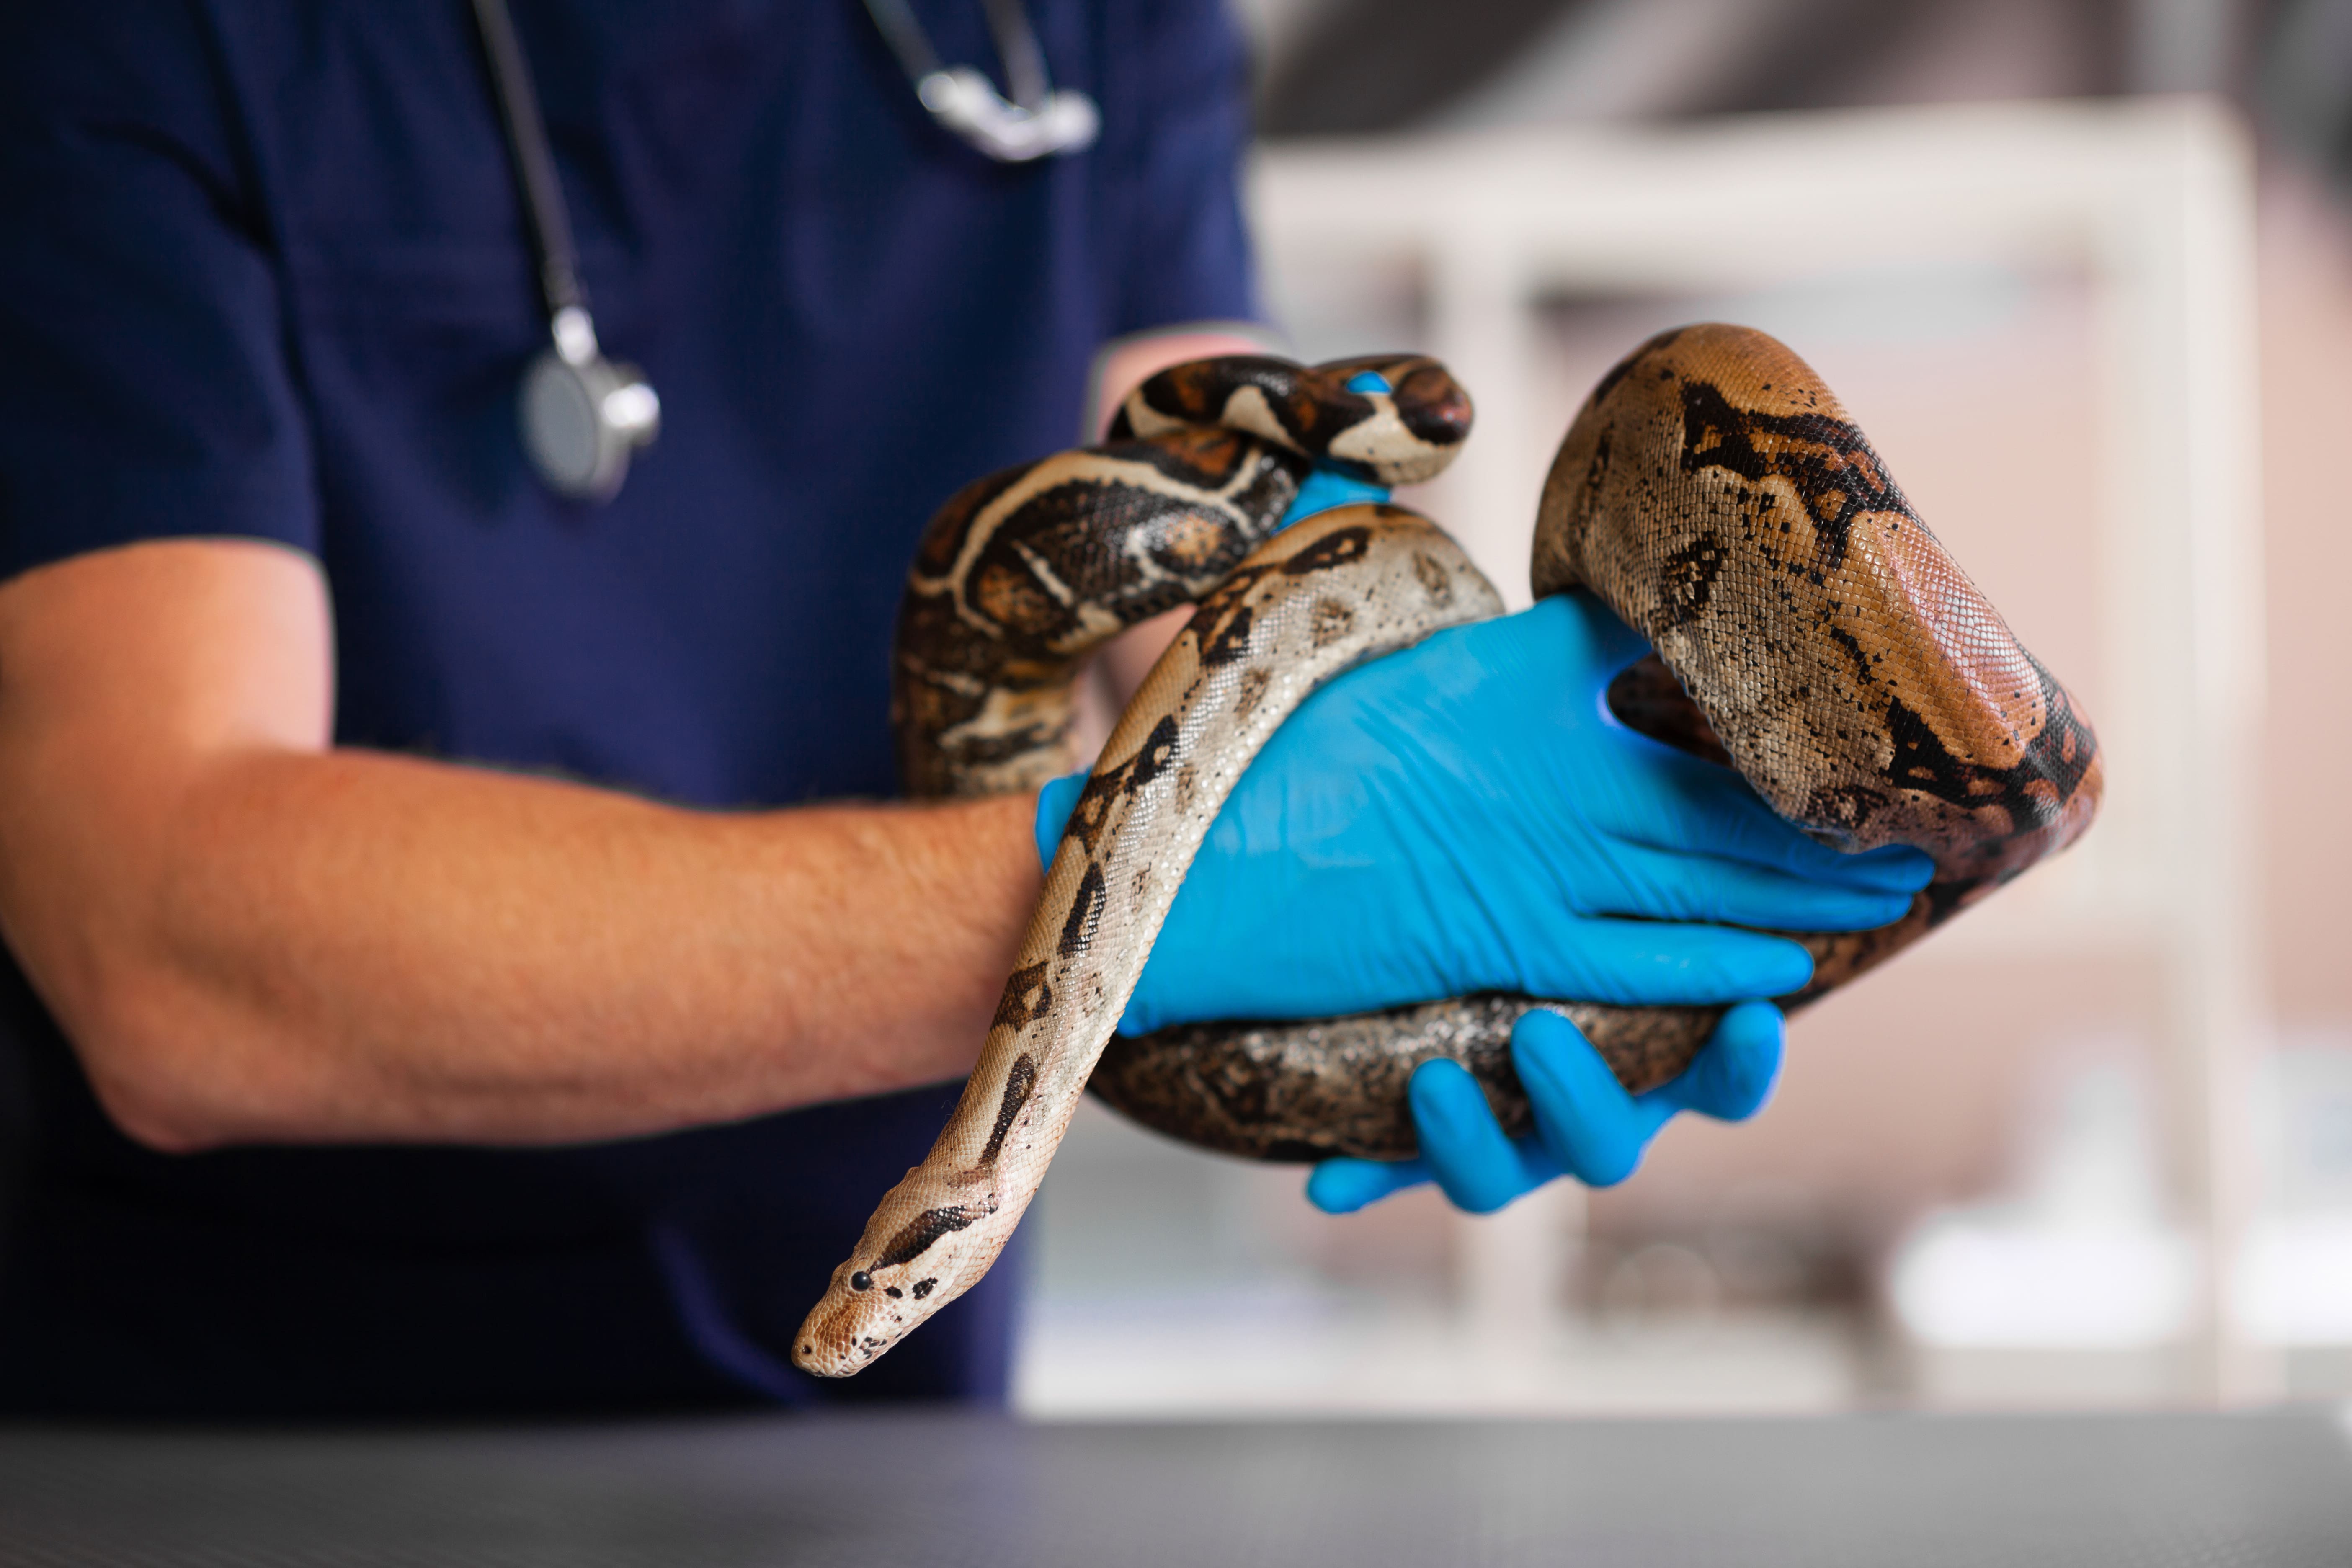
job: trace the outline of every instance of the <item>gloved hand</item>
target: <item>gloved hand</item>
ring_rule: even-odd
[[[1693,921],[1805,930],[1862,929],[1897,919],[1934,869],[1926,855],[1901,847],[1847,857],[1813,842],[1772,813],[1738,774],[1632,732],[1606,710],[1605,686],[1647,646],[1593,598],[1570,594],[1518,615],[1444,632],[1340,677],[1300,706],[1243,774],[1190,870],[1119,1028],[1129,1035],[1203,1018],[1331,1016],[1483,990],[1631,1004],[1738,1002],[1691,1069],[1662,1089],[1630,1097],[1570,1022],[1532,1012],[1513,1031],[1514,1059],[1536,1110],[1538,1133],[1507,1141],[1466,1072],[1449,1061],[1424,1064],[1408,1090],[1423,1154],[1402,1163],[1327,1160],[1309,1177],[1309,1201],[1342,1213],[1431,1179],[1461,1208],[1486,1213],[1562,1173],[1598,1186],[1624,1180],[1663,1123],[1683,1109],[1738,1121],[1759,1110],[1779,1073],[1782,1039],[1779,1010],[1752,999],[1789,994],[1811,979],[1811,958],[1793,942]],[[1036,814],[1039,856],[1049,863],[1084,774],[1047,785]]]
[[[1723,1002],[1787,994],[1811,979],[1811,958],[1792,942],[1747,932],[1656,921],[1719,921],[1802,930],[1861,929],[1896,919],[1933,870],[1925,855],[1901,848],[1847,858],[1819,846],[1772,814],[1736,774],[1634,734],[1606,711],[1608,681],[1647,647],[1596,600],[1571,595],[1513,617],[1449,631],[1342,677],[1301,706],[1245,772],[1194,862],[1119,1027],[1130,1036],[1199,1018],[1330,1016],[1485,989],[1635,1004]],[[1555,1013],[1531,1012],[1513,1030],[1512,1055],[1538,1124],[1533,1136],[1507,1140],[1468,1072],[1448,1060],[1423,1064],[1408,1087],[1422,1155],[1402,1163],[1329,1159],[1309,1176],[1308,1200],[1340,1214],[1433,1179],[1458,1207],[1486,1213],[1564,1173],[1596,1187],[1623,1181],[1667,1119],[1684,1110],[1737,1121],[1760,1110],[1780,1073],[1782,1018],[1768,1002],[1733,1006],[1695,1063],[1672,1083],[1637,1097],[1627,1093],[1571,1022]],[[1040,859],[1048,864],[1086,778],[1082,773],[1045,786],[1035,816]],[[1283,521],[1387,492],[1318,468]]]
[[[1863,929],[1895,920],[1933,869],[1926,856],[1904,847],[1847,857],[1814,842],[1774,815],[1736,773],[1635,734],[1606,711],[1605,685],[1647,646],[1588,595],[1557,595],[1521,614],[1449,630],[1345,674],[1311,697],[1278,730],[1234,787],[1188,875],[1119,1027],[1130,1035],[1205,1018],[1328,1016],[1489,989],[1617,1004],[1726,1003],[1794,992],[1811,978],[1803,948],[1777,937],[1695,921],[1802,930]],[[1047,785],[1038,810],[1040,856],[1049,858],[1083,779]]]
[[[1433,1180],[1454,1205],[1474,1213],[1489,1213],[1564,1173],[1594,1188],[1613,1185],[1632,1174],[1651,1140],[1676,1112],[1690,1110],[1722,1121],[1746,1121],[1764,1105],[1779,1075],[1783,1040],[1780,1014],[1769,1002],[1743,1002],[1725,1015],[1707,1047],[1676,1080],[1636,1097],[1627,1093],[1571,1021],[1541,1010],[1524,1016],[1512,1033],[1513,1061],[1537,1116],[1538,1131],[1516,1141],[1506,1139],[1470,1073],[1451,1060],[1433,1060],[1417,1068],[1409,1084],[1409,1101],[1423,1152],[1415,1159],[1391,1163],[1334,1158],[1317,1165],[1307,1184],[1307,1199],[1328,1213],[1347,1214],[1396,1192]]]

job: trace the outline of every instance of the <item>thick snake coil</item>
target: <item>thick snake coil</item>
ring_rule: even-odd
[[[929,525],[901,610],[895,707],[906,776],[918,795],[973,794],[1033,786],[1067,769],[1075,681],[1085,654],[1126,626],[1190,599],[1200,608],[1120,718],[1072,816],[973,1074],[930,1155],[887,1194],[795,1342],[795,1363],[827,1376],[854,1373],[986,1272],[1028,1205],[1086,1087],[1160,1131],[1226,1152],[1279,1160],[1413,1152],[1404,1082],[1421,1060],[1449,1055],[1474,1072],[1507,1131],[1532,1125],[1507,1054],[1510,1025],[1533,1005],[1574,1018],[1629,1089],[1664,1083],[1705,1045],[1720,1007],[1626,1008],[1488,994],[1324,1022],[1183,1026],[1134,1041],[1112,1034],[1185,871],[1234,784],[1265,739],[1310,691],[1352,665],[1501,608],[1492,587],[1434,523],[1394,506],[1349,505],[1274,531],[1313,461],[1336,461],[1388,484],[1429,478],[1467,436],[1469,400],[1433,361],[1372,358],[1307,369],[1270,359],[1228,357],[1164,371],[1129,395],[1107,447],[1048,458],[969,486]],[[1736,767],[1783,817],[1846,851],[1906,842],[1932,855],[1937,874],[1900,921],[1876,931],[1798,935],[1817,963],[1799,1005],[1885,958],[2084,830],[2101,794],[2095,740],[2070,700],[1945,553],[1827,388],[1783,345],[1747,329],[1703,325],[1655,337],[1604,377],[1579,413],[1547,478],[1537,529],[1532,584],[1538,595],[1589,587],[1657,649],[1611,685],[1609,704],[1631,727]],[[1393,392],[1347,390],[1368,369]]]

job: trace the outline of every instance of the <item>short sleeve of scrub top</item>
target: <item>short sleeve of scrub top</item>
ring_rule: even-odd
[[[860,6],[846,0],[515,0],[606,352],[642,365],[664,400],[665,431],[609,507],[561,502],[532,479],[515,435],[515,391],[546,336],[512,177],[465,5],[335,0],[117,0],[103,5],[7,7],[0,26],[0,576],[143,539],[240,537],[296,548],[320,562],[335,607],[338,743],[565,775],[698,805],[732,809],[896,793],[887,724],[889,628],[911,543],[936,504],[971,478],[1069,444],[1095,347],[1133,331],[1256,313],[1235,185],[1246,126],[1242,50],[1214,0],[1028,0],[1053,75],[1102,105],[1103,137],[1085,154],[1018,168],[989,163],[931,122]],[[138,1416],[502,1415],[1003,1395],[1015,1261],[860,1379],[821,1386],[786,1365],[790,1335],[880,1194],[929,1143],[952,1085],[618,1144],[561,1149],[252,1148],[165,1158],[120,1136],[22,973],[0,963],[0,1079],[21,1083],[26,1126],[0,1226],[0,1411]],[[980,0],[913,0],[943,58],[998,70]]]

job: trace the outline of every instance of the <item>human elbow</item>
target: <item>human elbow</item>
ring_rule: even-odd
[[[175,986],[152,976],[116,973],[104,984],[102,995],[79,1006],[59,1008],[60,1019],[100,1109],[121,1134],[152,1152],[177,1155],[202,1152],[257,1135],[269,1119],[269,1098],[249,1070],[205,1048],[206,1030]]]

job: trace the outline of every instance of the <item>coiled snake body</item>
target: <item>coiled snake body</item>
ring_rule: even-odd
[[[1346,668],[1502,607],[1491,586],[1436,525],[1400,507],[1348,505],[1275,531],[1306,473],[1319,459],[1394,485],[1431,477],[1468,434],[1469,400],[1433,361],[1401,356],[1313,367],[1254,357],[1203,361],[1158,374],[1128,397],[1108,444],[991,476],[951,499],[924,535],[902,610],[893,712],[910,790],[936,795],[1032,787],[1066,770],[1076,677],[1087,652],[1127,626],[1188,600],[1200,607],[1120,718],[1074,812],[976,1067],[938,1144],[883,1201],[794,1342],[796,1364],[828,1376],[851,1374],[982,1276],[1019,1222],[1087,1084],[1137,1120],[1211,1148],[1264,1158],[1402,1157],[1414,1150],[1404,1082],[1420,1061],[1447,1054],[1471,1068],[1508,1131],[1533,1121],[1508,1060],[1509,1026],[1532,1005],[1574,1017],[1629,1089],[1664,1083],[1703,1046],[1721,1008],[1624,1008],[1489,994],[1325,1022],[1183,1026],[1134,1041],[1112,1034],[1187,867],[1238,775],[1287,712]],[[1929,533],[1832,395],[1794,354],[1760,332],[1706,325],[1655,337],[1605,376],[1574,420],[1543,489],[1532,573],[1537,594],[1590,588],[1658,650],[1612,684],[1610,705],[1632,727],[1737,767],[1780,814],[1841,849],[1912,843],[1935,857],[1937,875],[1900,922],[1871,932],[1799,935],[1817,962],[1800,1005],[1889,955],[2084,830],[2101,791],[2095,738],[2064,690],[2021,646]],[[1391,391],[1350,392],[1371,370]]]

